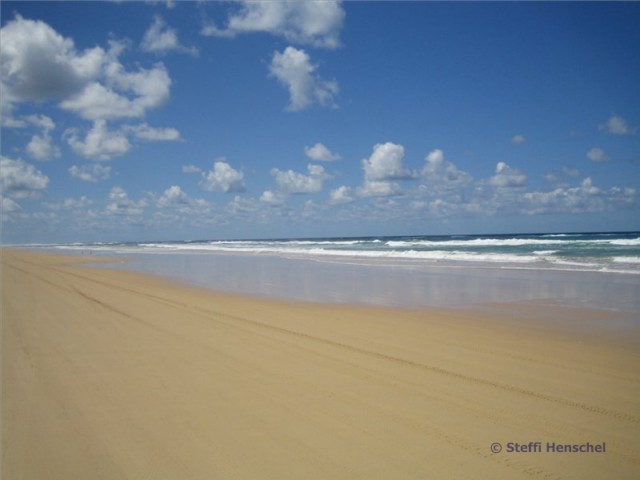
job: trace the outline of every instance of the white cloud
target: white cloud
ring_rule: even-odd
[[[187,225],[201,227],[208,224],[215,224],[223,219],[216,210],[213,204],[203,199],[195,199],[186,194],[178,185],[173,185],[165,190],[161,195],[151,194],[150,195],[158,209],[152,216],[152,223],[156,225],[170,225],[174,227]]]
[[[39,101],[64,98],[78,91],[92,78],[96,77],[101,69],[105,54],[104,50],[98,47],[80,53],[76,51],[73,41],[63,37],[44,22],[28,20],[18,15],[1,29],[2,43],[0,58],[3,85],[13,100],[20,101]]]
[[[521,209],[523,213],[529,214],[552,213],[578,213],[612,211],[632,204],[637,201],[636,189],[613,187],[607,191],[594,186],[591,178],[587,177],[576,187],[561,187],[548,192],[528,192],[523,195]]]
[[[143,0],[148,4],[153,5],[164,4],[164,5],[167,9],[171,9],[175,8],[176,5],[175,0]]]
[[[226,193],[235,192],[244,192],[246,189],[244,182],[244,173],[234,169],[222,158],[214,162],[213,169],[205,173],[202,173],[202,180],[200,183],[201,188],[208,191],[221,191]]]
[[[164,207],[180,205],[187,205],[190,203],[189,198],[181,189],[181,187],[177,186],[172,186],[165,190],[161,197],[157,198],[157,206]]]
[[[580,176],[580,171],[574,167],[566,166],[562,168],[562,172],[566,175],[573,178],[576,178]]]
[[[53,140],[50,133],[55,128],[55,124],[50,117],[43,115],[30,115],[25,118],[26,121],[42,129],[42,133],[34,135],[26,147],[27,153],[33,158],[40,161],[46,161],[55,158],[59,158],[61,155],[60,149],[53,144]]]
[[[396,182],[384,181],[365,180],[362,187],[357,188],[358,195],[364,197],[383,197],[399,195],[400,193],[400,186]]]
[[[21,160],[14,160],[4,156],[0,156],[0,189],[3,194],[16,198],[32,198],[38,195],[42,191],[46,189],[50,179],[32,165]]]
[[[86,196],[82,196],[78,198],[67,198],[62,202],[62,207],[66,209],[78,209],[85,208],[94,202]]]
[[[227,209],[235,218],[244,217],[246,218],[251,215],[255,213],[260,207],[258,201],[252,198],[246,198],[236,195],[227,205]]]
[[[160,16],[156,16],[153,23],[145,33],[141,43],[141,49],[148,52],[161,53],[165,53],[170,51],[174,51],[184,53],[197,54],[196,48],[188,48],[182,45],[178,39],[177,34],[175,29],[168,27],[165,21]]]
[[[152,69],[139,68],[135,71],[127,71],[117,58],[126,48],[125,42],[111,41],[108,51],[98,46],[78,53],[72,39],[65,38],[44,22],[27,20],[18,15],[1,30],[3,47],[0,53],[2,87],[6,97],[3,107],[4,113],[11,112],[14,103],[25,101],[59,100],[61,108],[74,112],[89,120],[143,116],[147,109],[157,107],[168,99],[171,80],[163,64],[155,64]]]
[[[351,194],[351,188],[346,186],[342,186],[335,189],[330,192],[330,203],[335,204],[341,204],[350,203],[354,200]]]
[[[495,171],[496,175],[489,179],[489,183],[495,187],[506,188],[522,187],[526,185],[527,181],[526,175],[519,170],[511,167],[503,162],[497,163]]]
[[[364,172],[364,181],[362,187],[358,188],[357,192],[359,196],[368,197],[381,197],[392,196],[400,194],[400,186],[392,180],[408,180],[416,178],[416,172],[405,168],[402,163],[404,156],[404,146],[389,142],[382,144],[376,144],[373,148],[373,154],[368,158],[361,161]]]
[[[140,216],[144,213],[144,208],[148,205],[144,200],[134,201],[129,198],[127,193],[123,188],[116,186],[111,189],[109,195],[109,200],[111,201],[106,207],[105,211],[107,215]]]
[[[557,183],[565,177],[578,178],[581,174],[579,170],[573,167],[569,166],[565,166],[559,171],[555,171],[547,173],[544,178],[550,183]]]
[[[81,51],[77,50],[73,40],[62,36],[45,22],[28,20],[18,15],[1,29],[2,45],[0,52],[0,76],[2,125],[9,127],[25,127],[26,121],[13,118],[14,106],[21,102],[59,101],[58,106],[90,120],[143,117],[147,110],[162,105],[169,97],[171,80],[164,65],[159,63],[150,68],[139,67],[135,70],[127,71],[118,58],[127,49],[127,42],[111,40],[107,50],[99,46]],[[48,143],[46,135],[35,138],[30,153],[37,157],[44,157]],[[48,153],[55,154],[55,148]]]
[[[110,177],[111,167],[97,164],[87,164],[79,167],[74,165],[68,169],[69,173],[74,177],[87,182],[95,183],[101,180],[105,180]]]
[[[611,159],[602,148],[596,147],[592,147],[586,154],[588,159],[594,162],[606,162],[611,160]]]
[[[186,165],[182,165],[182,172],[185,173],[201,173],[202,169],[194,165],[190,164]]]
[[[292,171],[293,170],[282,171],[276,168],[271,169],[271,173],[282,192],[294,194],[316,193],[322,191],[324,180],[328,178],[322,166],[309,164],[307,167],[309,175],[306,175]]]
[[[32,137],[31,141],[27,144],[26,149],[27,153],[35,159],[41,161],[46,161],[55,158],[60,158],[61,154],[60,149],[53,144],[52,138],[48,131],[46,131],[39,135],[37,134]]]
[[[524,136],[520,134],[517,134],[513,136],[511,140],[511,143],[515,145],[520,145],[524,143],[526,139],[525,138]]]
[[[623,117],[614,114],[610,116],[608,120],[604,124],[599,125],[599,129],[608,133],[615,135],[635,135],[636,129],[629,127],[627,121]]]
[[[180,140],[180,134],[178,130],[174,128],[158,128],[150,127],[147,123],[143,123],[135,126],[127,125],[123,127],[124,132],[132,133],[136,138],[149,141],[171,141]]]
[[[3,222],[5,219],[5,215],[8,214],[17,212],[21,210],[20,205],[10,198],[0,195],[0,210],[3,216]]]
[[[332,153],[326,146],[321,143],[317,143],[311,147],[305,146],[304,150],[307,157],[313,160],[318,161],[335,161],[341,159],[341,156],[338,154]]]
[[[42,115],[30,115],[25,118],[29,123],[36,126],[41,128],[45,131],[50,131],[55,129],[55,123],[50,117],[40,114]]]
[[[425,165],[422,170],[421,174],[430,184],[433,189],[440,192],[467,185],[473,181],[472,177],[467,173],[459,169],[452,163],[445,159],[443,151],[439,149],[435,149],[426,156],[425,161]]]
[[[84,118],[92,120],[117,118],[126,117],[138,117],[143,114],[143,110],[134,106],[128,98],[122,96],[98,82],[93,82],[76,94],[60,104],[62,108],[78,114]]]
[[[83,141],[78,137],[76,129],[71,129],[64,133],[68,143],[76,154],[89,158],[100,160],[108,160],[114,157],[123,155],[129,151],[131,146],[125,134],[119,131],[108,131],[105,120],[96,120]]]
[[[178,186],[171,186],[163,192],[163,193],[156,201],[157,206],[162,208],[173,207],[182,207],[191,205],[193,202],[191,198]]]
[[[264,191],[260,198],[261,202],[268,204],[272,206],[278,206],[284,204],[285,198],[283,194],[277,192],[273,192],[269,190]]]
[[[365,174],[365,180],[370,181],[406,180],[416,178],[415,172],[405,168],[402,164],[404,153],[404,146],[388,142],[383,144],[375,144],[372,155],[367,159],[362,159],[362,164]]]
[[[127,72],[119,62],[114,59],[105,67],[105,74],[106,80],[110,86],[106,87],[101,83],[93,82],[74,95],[61,102],[60,106],[64,109],[71,111],[89,120],[142,117],[146,110],[160,106],[168,100],[170,91],[171,80],[166,69],[162,63],[157,64],[151,69],[140,69],[136,72]],[[130,99],[126,94],[132,95]]]
[[[326,0],[319,1],[309,0],[305,1],[293,0],[288,0],[273,2],[259,2],[243,0],[238,2],[240,10],[228,16],[226,28],[219,28],[211,23],[202,29],[202,35],[232,37],[238,34],[256,32],[266,32],[284,37],[291,42],[306,44],[310,44],[317,47],[336,48],[340,45],[339,33],[344,21],[345,13],[341,6],[340,1]]]
[[[334,96],[338,94],[339,88],[337,82],[323,80],[315,74],[317,66],[312,64],[309,56],[305,51],[289,46],[282,53],[274,52],[269,69],[271,75],[275,77],[288,89],[290,96],[290,102],[287,109],[291,111],[296,111],[308,108],[317,103],[322,106],[335,107]]]

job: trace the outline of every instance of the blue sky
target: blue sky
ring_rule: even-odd
[[[640,230],[640,3],[298,2],[3,2],[0,52],[2,91],[2,241],[6,243],[383,235]]]

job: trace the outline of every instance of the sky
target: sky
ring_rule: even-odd
[[[143,1],[95,2],[1,2],[0,61],[2,242],[6,244],[171,240],[640,230],[640,3],[634,2],[391,2],[289,1],[251,2],[245,0],[220,2]]]

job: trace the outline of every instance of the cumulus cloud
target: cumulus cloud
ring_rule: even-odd
[[[402,163],[404,156],[404,146],[388,142],[383,144],[375,144],[372,155],[367,159],[362,159],[362,166],[365,173],[365,179],[371,181],[405,180],[415,178],[416,176],[415,172],[405,168]]]
[[[602,148],[596,147],[592,147],[586,154],[587,158],[592,161],[600,163],[610,161],[611,159]]]
[[[339,90],[338,84],[335,80],[326,81],[315,75],[317,65],[312,64],[309,56],[305,51],[289,46],[282,53],[274,52],[269,69],[271,75],[278,79],[280,83],[288,89],[290,97],[290,101],[287,109],[291,111],[299,111],[310,107],[314,104],[330,107],[335,107],[334,98]]]
[[[282,192],[294,194],[316,193],[322,191],[324,180],[328,178],[322,166],[309,164],[307,167],[308,175],[296,172],[292,170],[283,171],[276,168],[271,169],[271,173]]]
[[[330,203],[335,204],[341,204],[350,203],[354,200],[351,193],[351,188],[346,186],[342,186],[335,189],[330,192]]]
[[[448,190],[466,185],[473,181],[471,175],[459,169],[452,163],[446,160],[443,151],[439,149],[435,149],[426,156],[425,161],[425,165],[422,170],[421,174],[431,185],[436,191]]]
[[[46,131],[50,131],[56,128],[55,122],[49,117],[45,115],[39,114],[41,115],[29,115],[24,118],[29,123]]]
[[[341,156],[338,154],[332,153],[326,146],[321,143],[317,143],[311,147],[305,146],[304,150],[307,157],[313,160],[318,161],[335,161],[341,159]]]
[[[202,169],[194,165],[190,164],[186,165],[182,165],[182,172],[185,173],[201,173]]]
[[[550,172],[545,175],[546,180],[551,183],[556,183],[560,181],[566,177],[573,178],[577,178],[581,176],[581,172],[577,169],[573,167],[569,166],[564,166],[560,171],[556,171]]]
[[[400,193],[400,187],[394,180],[408,180],[416,178],[416,173],[408,169],[403,166],[404,151],[404,146],[389,142],[382,144],[376,144],[373,148],[373,154],[368,158],[361,161],[364,172],[364,181],[362,187],[358,188],[358,195],[366,197],[379,197],[396,195]]]
[[[10,198],[0,195],[0,211],[2,214],[2,221],[5,221],[9,219],[8,214],[14,213],[20,211],[21,209],[20,205]]]
[[[62,203],[61,207],[65,209],[78,209],[85,208],[94,203],[91,199],[86,196],[81,196],[78,198],[66,198]]]
[[[89,120],[142,117],[148,109],[155,108],[163,104],[169,99],[171,80],[166,69],[162,63],[157,64],[151,69],[140,68],[137,72],[127,72],[119,62],[113,61],[105,68],[106,78],[111,86],[106,86],[98,82],[92,82],[76,94],[61,102],[60,106],[64,109],[71,111]]]
[[[143,116],[147,109],[158,107],[168,99],[171,80],[163,64],[155,64],[152,69],[139,68],[135,71],[127,71],[117,58],[127,48],[124,42],[111,41],[108,50],[97,47],[78,52],[72,39],[65,38],[44,22],[25,19],[19,15],[1,29],[3,47],[0,53],[0,69],[3,94],[3,114],[11,113],[16,103],[28,101],[60,101],[59,106],[90,120]]]
[[[158,53],[166,53],[172,51],[183,53],[197,54],[196,48],[188,48],[181,44],[178,38],[176,30],[167,26],[166,22],[159,15],[154,18],[153,23],[145,33],[141,43],[141,47],[143,51]]]
[[[580,171],[576,168],[570,166],[567,166],[563,167],[562,172],[566,175],[573,178],[576,178],[580,176]]]
[[[605,123],[599,125],[599,130],[615,135],[635,135],[636,129],[630,127],[627,122],[624,118],[618,115],[613,114],[609,118]]]
[[[39,101],[64,98],[78,91],[91,79],[99,74],[104,59],[105,51],[98,47],[86,50],[81,53],[76,51],[73,41],[63,37],[44,22],[29,20],[17,15],[15,19],[7,23],[1,30],[3,47],[0,52],[2,79],[5,88],[14,99],[20,101]]]
[[[27,153],[33,158],[40,161],[46,161],[55,158],[60,158],[61,154],[59,147],[58,147],[53,144],[53,140],[48,130],[44,130],[42,134],[37,134],[32,137],[26,148]]]
[[[108,160],[114,157],[123,155],[130,150],[131,145],[125,134],[120,131],[109,131],[104,120],[96,120],[84,139],[83,140],[78,137],[77,129],[66,130],[65,135],[68,143],[76,154],[88,158],[100,160]]]
[[[156,204],[160,207],[170,207],[184,205],[188,205],[190,201],[189,197],[182,191],[181,187],[177,186],[171,186],[163,192],[163,194],[156,200]]]
[[[515,145],[520,145],[524,143],[526,139],[525,138],[524,136],[520,134],[517,134],[513,136],[511,140],[511,143]]]
[[[260,201],[269,205],[273,206],[277,206],[282,205],[285,201],[285,196],[281,193],[271,191],[267,190],[268,191],[264,191],[260,198]]]
[[[75,165],[69,168],[69,172],[72,176],[84,181],[92,183],[96,183],[101,180],[109,179],[111,170],[111,167],[97,164],[87,164],[79,167]]]
[[[291,42],[312,45],[318,47],[335,48],[340,45],[339,34],[344,21],[345,13],[339,1],[327,0],[318,1],[314,0],[303,1],[295,0],[287,0],[275,2],[258,2],[247,0],[238,1],[239,10],[229,15],[226,26],[221,29],[211,22],[202,29],[202,34],[211,36],[233,37],[239,34],[257,32],[265,32],[284,37]]]
[[[233,168],[222,158],[214,162],[213,169],[205,173],[202,173],[202,179],[200,183],[201,188],[208,191],[221,191],[226,193],[237,192],[244,192],[246,189],[244,182],[244,173]]]
[[[399,195],[401,192],[400,185],[395,182],[385,181],[365,180],[362,186],[357,189],[358,195],[364,197],[383,197]]]
[[[107,204],[105,211],[108,215],[131,216],[140,216],[142,215],[147,204],[145,200],[134,201],[130,199],[127,192],[121,187],[117,186],[110,189],[109,196],[110,203]]]
[[[203,199],[195,199],[186,194],[179,186],[174,185],[166,189],[160,196],[155,198],[155,202],[157,207],[161,208],[178,210],[186,214],[193,214],[197,212],[202,212],[203,209],[210,209],[214,206],[209,202]]]
[[[180,140],[180,134],[178,130],[174,128],[158,128],[150,127],[146,122],[138,125],[127,125],[123,127],[124,132],[130,133],[138,139],[150,141],[171,141]]]
[[[525,193],[522,197],[522,212],[528,214],[553,213],[578,213],[612,211],[622,207],[632,205],[637,199],[637,193],[635,189],[614,187],[608,190],[604,190],[595,186],[591,178],[587,177],[576,187],[562,187],[546,192],[537,191]]]
[[[49,178],[30,164],[20,159],[14,160],[4,156],[0,156],[0,191],[5,195],[15,198],[33,198],[46,189],[49,182]]]
[[[527,182],[527,178],[525,174],[519,170],[509,166],[504,162],[498,162],[495,171],[496,175],[489,179],[489,183],[495,187],[504,188],[512,188],[525,186]]]
[[[203,199],[196,199],[191,197],[187,194],[177,185],[173,185],[165,190],[161,195],[150,194],[154,201],[157,208],[156,212],[152,215],[151,222],[156,225],[170,225],[174,226],[183,225],[189,225],[201,227],[204,225],[218,222],[220,218],[215,209],[213,204]]]

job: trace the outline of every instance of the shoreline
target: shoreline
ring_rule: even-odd
[[[325,304],[256,298],[213,291],[130,270],[85,266],[94,259],[2,249],[2,371],[3,477],[12,478],[289,478],[443,478],[630,478],[640,462],[637,428],[640,423],[640,343],[621,332],[600,339],[542,323],[517,321],[538,313],[504,307],[502,319],[488,312]],[[494,443],[543,441],[561,444],[606,443],[606,453],[569,455],[493,453]],[[550,309],[546,315],[567,314],[568,310]]]
[[[231,293],[287,300],[302,300],[322,303],[359,304],[405,308],[479,308],[493,304],[533,304],[562,307],[616,311],[630,319],[640,316],[640,283],[637,276],[622,273],[561,270],[540,270],[521,268],[500,268],[474,265],[470,267],[430,264],[426,265],[348,262],[345,256],[340,262],[325,259],[231,252],[187,253],[157,253],[122,254],[129,262],[114,267],[159,275],[193,285]]]

